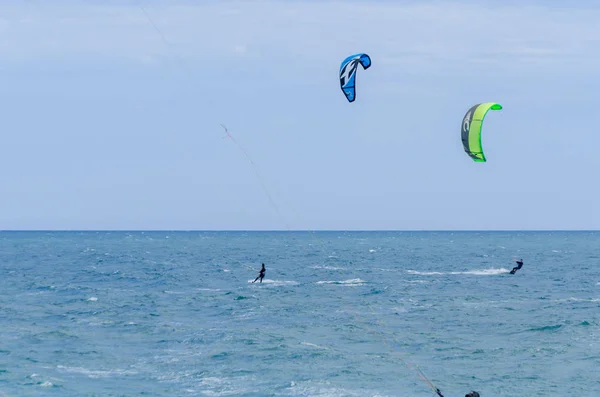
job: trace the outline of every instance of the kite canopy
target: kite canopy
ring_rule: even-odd
[[[341,88],[349,102],[353,102],[356,98],[355,84],[356,78],[356,73],[359,62],[366,71],[371,65],[371,58],[366,54],[360,53],[349,56],[341,63],[339,75]]]
[[[462,122],[461,131],[461,136],[464,149],[467,154],[476,162],[487,162],[483,151],[481,141],[481,133],[483,120],[489,110],[502,110],[502,105],[495,103],[489,102],[475,105],[468,110]]]

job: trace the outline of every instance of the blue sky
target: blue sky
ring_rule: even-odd
[[[62,1],[0,3],[1,171],[0,229],[460,229],[600,229],[599,138],[597,101],[600,90],[600,3],[582,2],[572,7],[556,1],[485,2],[481,1],[225,1],[182,2]],[[482,140],[488,163],[474,163],[463,151],[459,132],[462,118],[472,104],[490,101],[501,103],[505,109],[487,115]],[[371,69],[358,71],[356,103],[347,103],[336,76],[342,59],[356,52],[368,52],[373,62]],[[272,205],[244,154],[224,134],[219,124],[223,123],[250,155],[278,209]]]

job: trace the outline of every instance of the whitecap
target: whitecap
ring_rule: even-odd
[[[317,269],[334,270],[343,270],[345,269],[341,267],[329,266],[328,266],[315,265],[310,267],[313,269]]]
[[[413,270],[407,270],[407,273],[417,275],[443,275],[446,273],[438,272],[421,272]]]
[[[305,346],[312,347],[319,349],[322,349],[326,350],[329,348],[315,344],[308,342],[301,342],[300,344]]]
[[[317,284],[332,284],[336,285],[353,286],[357,286],[362,285],[366,282],[365,281],[360,279],[361,278],[355,278],[357,279],[352,279],[340,281],[317,281]]]
[[[86,375],[91,378],[109,377],[110,376],[116,375],[137,374],[137,371],[125,370],[118,369],[108,370],[91,370],[86,368],[80,367],[70,367],[61,365],[57,365],[57,369],[62,370],[66,372],[75,373]]]

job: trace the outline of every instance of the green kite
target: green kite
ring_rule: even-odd
[[[502,105],[495,103],[489,102],[475,105],[468,110],[462,122],[461,131],[461,136],[464,149],[467,154],[476,162],[487,162],[483,151],[481,141],[481,132],[483,120],[489,110],[502,110]]]

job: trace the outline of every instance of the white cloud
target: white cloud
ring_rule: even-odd
[[[576,70],[591,70],[600,66],[600,31],[596,22],[600,19],[600,9],[561,9],[559,13],[546,6],[521,3],[513,5],[462,4],[454,2],[419,2],[333,1],[311,2],[289,1],[239,1],[203,2],[196,4],[156,2],[141,7],[128,4],[88,5],[76,2],[59,2],[18,5],[14,3],[0,5],[0,55],[6,60],[21,60],[58,59],[76,56],[118,58],[141,60],[158,59],[176,55],[187,60],[211,57],[216,60],[249,55],[286,62],[303,62],[306,67],[314,67],[319,62],[336,62],[348,53],[362,51],[370,53],[378,64],[391,66],[398,65],[417,71],[424,67],[437,69],[454,68],[468,73],[482,66],[505,70],[513,68]]]

